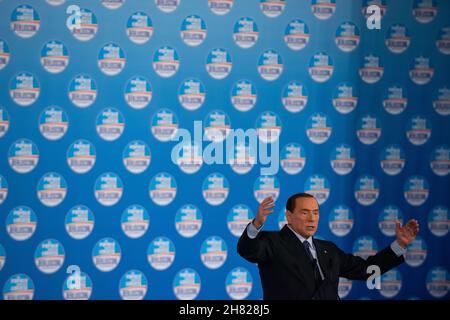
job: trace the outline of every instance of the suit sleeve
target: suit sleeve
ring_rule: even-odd
[[[249,237],[247,232],[248,224],[238,242],[237,246],[237,250],[240,255],[245,259],[250,262],[255,263],[264,263],[270,260],[273,255],[271,245],[266,232],[263,231],[259,232],[256,238],[252,239]]]
[[[382,274],[399,265],[404,262],[404,256],[397,256],[391,248],[387,247],[381,251],[374,255],[369,257],[365,261],[363,258],[350,254],[345,253],[336,246],[339,262],[339,276],[342,277],[353,280],[366,280],[371,274],[367,274],[367,268],[371,265],[377,265],[380,269]]]

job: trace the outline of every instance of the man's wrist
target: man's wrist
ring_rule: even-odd
[[[252,220],[252,223],[255,228],[259,230],[262,227],[263,223],[258,222],[256,219],[256,218]]]

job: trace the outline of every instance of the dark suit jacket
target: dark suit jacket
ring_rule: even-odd
[[[345,253],[332,242],[313,239],[319,263],[325,279],[320,286],[316,288],[314,278],[314,268],[301,242],[297,237],[286,225],[279,231],[260,231],[255,239],[249,239],[246,228],[239,240],[237,247],[238,253],[245,259],[258,265],[265,300],[286,299],[315,299],[338,300],[338,285],[339,277],[355,280],[365,280],[371,275],[366,273],[368,265],[378,265],[383,273],[401,264],[404,260],[403,256],[398,257],[389,246],[365,260],[360,257]]]

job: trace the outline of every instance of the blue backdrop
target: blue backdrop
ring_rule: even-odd
[[[4,299],[85,299],[178,299],[261,299],[262,293],[257,268],[236,254],[237,238],[256,211],[259,200],[270,194],[277,198],[275,212],[263,228],[275,230],[284,224],[284,203],[291,194],[302,191],[313,193],[321,203],[318,237],[336,242],[342,249],[365,257],[391,243],[395,237],[394,220],[417,219],[422,227],[417,239],[408,249],[406,263],[381,277],[381,290],[368,290],[365,283],[342,280],[338,291],[344,299],[448,299],[450,258],[448,251],[450,164],[450,83],[450,3],[446,1],[305,0],[269,1],[198,0],[0,1],[0,283]],[[201,149],[194,150],[194,161],[189,161],[191,148],[185,148],[175,163],[171,157],[177,127],[193,132],[195,120],[202,121],[205,134],[216,141],[231,128],[256,128],[262,142],[266,131],[271,131],[270,141],[279,141],[281,166],[275,175],[261,176],[261,164],[202,164]],[[381,9],[380,30],[366,27],[367,7],[373,3]],[[242,146],[236,150],[236,160],[246,153]],[[81,269],[81,277],[75,278],[74,268]]]

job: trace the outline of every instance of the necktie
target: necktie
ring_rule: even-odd
[[[320,272],[317,261],[312,255],[310,248],[310,244],[307,240],[303,241],[303,245],[308,256],[313,266],[314,270],[314,276],[316,287],[321,284],[322,279],[320,273]]]

